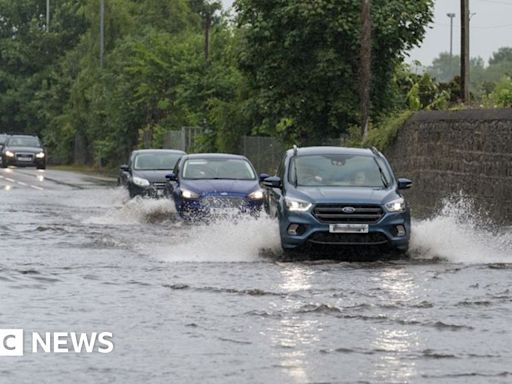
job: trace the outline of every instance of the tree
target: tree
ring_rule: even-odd
[[[77,44],[86,27],[82,12],[83,1],[60,1],[54,6],[51,32],[46,32],[45,6],[43,2],[35,0],[22,0],[16,1],[0,0],[1,17],[0,30],[0,131],[9,131],[33,133],[40,134],[48,123],[49,117],[49,109],[54,109],[55,105],[49,106],[44,96],[53,83],[51,75],[53,68],[66,52]]]
[[[443,83],[448,82],[454,79],[455,77],[460,75],[460,55],[455,55],[451,56],[448,52],[441,52],[438,57],[434,59],[431,65],[427,68],[427,72],[436,80]]]
[[[489,64],[490,66],[499,64],[504,62],[511,63],[512,63],[512,47],[503,47],[498,49],[498,51],[494,52],[492,56],[489,60]]]
[[[346,130],[348,126],[360,122],[358,85],[359,53],[359,41],[361,2],[345,0],[323,0],[315,2],[304,0],[282,0],[276,1],[240,0],[235,3],[239,16],[238,23],[243,32],[243,43],[240,54],[240,68],[247,74],[256,94],[255,102],[264,116],[260,123],[259,132],[279,135],[290,142],[302,144],[321,142],[324,138],[337,136]],[[427,24],[432,20],[432,0],[409,2],[394,0],[374,0],[372,8],[373,32],[372,68],[373,78],[371,100],[373,117],[391,107],[390,86],[396,65],[402,61],[406,52],[422,40]]]

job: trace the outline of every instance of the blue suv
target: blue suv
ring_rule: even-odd
[[[265,207],[267,213],[278,218],[281,242],[281,246],[286,253],[308,247],[333,246],[349,248],[360,247],[384,249],[402,253],[407,251],[411,233],[410,210],[400,190],[411,188],[412,182],[407,179],[396,179],[388,162],[382,154],[375,149],[364,149],[333,147],[295,147],[287,151],[280,165],[277,176],[266,178],[263,184],[267,189]]]

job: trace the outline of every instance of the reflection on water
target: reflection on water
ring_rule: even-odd
[[[376,333],[373,345],[374,349],[378,351],[380,358],[375,361],[374,377],[380,382],[409,382],[409,380],[417,376],[417,369],[415,361],[404,358],[413,351],[417,349],[420,343],[417,333],[404,329],[399,329],[390,326],[389,328],[379,328],[373,327],[373,331]],[[405,302],[410,301],[414,299],[417,286],[415,281],[411,275],[406,271],[402,269],[383,269],[379,276],[381,281],[380,287],[384,290],[386,296],[392,301]]]
[[[278,355],[280,362],[280,366],[285,369],[287,374],[294,383],[300,383],[309,382],[310,380],[307,370],[307,359],[306,352],[304,347],[313,343],[318,342],[318,332],[320,331],[317,320],[307,320],[302,318],[303,316],[294,312],[304,304],[300,299],[291,295],[286,298],[285,303],[281,309],[284,315],[280,322],[279,327],[269,330],[273,345],[277,347]],[[281,271],[282,282],[280,286],[285,292],[292,293],[310,289],[311,285],[311,271],[299,266],[292,266]]]

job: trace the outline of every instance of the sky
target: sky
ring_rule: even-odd
[[[472,57],[480,56],[486,61],[491,57],[493,52],[504,46],[512,47],[512,0],[470,0],[470,10],[472,14],[470,30],[470,53]],[[455,54],[460,53],[460,0],[435,0],[434,21],[431,25],[421,46],[412,50],[409,57],[408,62],[419,61],[426,66],[431,64],[432,60],[442,52],[448,52],[450,45],[450,21],[446,13],[456,13],[454,20],[453,49]],[[225,8],[229,8],[234,0],[222,0]]]

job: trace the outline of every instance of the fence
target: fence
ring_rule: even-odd
[[[247,157],[253,164],[258,172],[263,173],[275,174],[284,153],[289,148],[277,139],[272,137],[252,136],[242,136],[239,145],[238,153]],[[180,130],[168,131],[164,137],[163,148],[178,149],[190,153],[194,153],[194,140],[201,132],[201,128],[191,127],[184,127]],[[337,138],[328,138],[318,145],[342,146],[344,142],[344,136]]]
[[[286,148],[280,141],[275,138],[269,137],[247,136],[241,137],[239,153],[250,159],[258,172],[265,172],[271,174],[275,174]]]
[[[181,150],[187,152],[193,152],[195,139],[201,132],[201,128],[195,127],[182,127],[181,130],[173,130],[169,131],[164,135],[163,142],[163,148],[172,149],[176,149]]]

